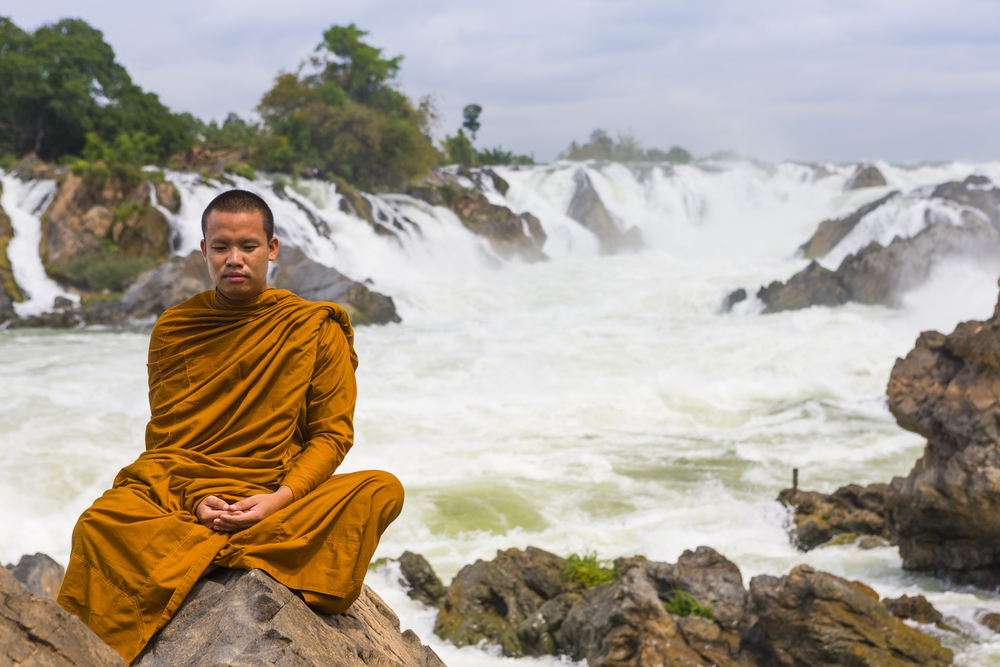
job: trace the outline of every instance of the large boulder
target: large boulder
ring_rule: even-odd
[[[344,307],[354,324],[383,324],[401,321],[396,311],[392,298],[370,290],[364,284],[351,280],[334,269],[322,265],[309,259],[298,248],[287,246],[279,251],[270,283],[276,288],[289,290],[308,301],[324,301],[336,303]]]
[[[446,589],[427,560],[421,555],[405,551],[399,559],[400,568],[403,579],[401,583],[408,587],[407,596],[432,607],[439,607],[443,602],[446,595]]]
[[[800,565],[784,577],[758,576],[751,581],[749,607],[757,622],[746,635],[747,641],[755,643],[771,664],[784,667],[849,665],[870,667],[919,665],[942,666],[951,664],[954,655],[937,640],[910,627],[880,604],[877,594],[866,586]]]
[[[889,520],[897,534],[904,568],[931,572],[957,581],[991,589],[1000,588],[1000,305],[991,320],[961,323],[948,337],[937,332],[923,332],[905,359],[896,360],[887,388],[890,409],[900,426],[928,438],[924,454],[906,478],[893,480],[897,490],[889,504]]]
[[[47,596],[54,599],[58,596],[64,574],[64,568],[50,557],[42,553],[37,553],[33,555],[23,555],[17,564],[9,564],[4,567],[23,585],[35,596]]]
[[[845,184],[845,190],[854,190],[863,188],[885,186],[886,182],[885,178],[878,168],[872,165],[859,165],[854,173]]]
[[[125,663],[117,652],[105,643],[78,618],[65,610],[49,597],[38,597],[22,586],[8,570],[0,567],[0,665],[32,665],[58,667],[124,667]]]
[[[336,616],[315,613],[295,594],[260,570],[244,571],[221,569],[198,582],[171,621],[156,635],[132,664],[136,667],[222,667],[227,664],[248,667],[323,667],[330,665],[349,667],[444,667],[443,661],[410,630],[401,633],[398,617],[370,588],[364,586],[361,596],[346,613]]]
[[[805,257],[811,259],[821,258],[831,250],[855,228],[862,218],[877,209],[900,194],[897,190],[877,200],[862,206],[847,216],[822,221],[813,236],[800,249]]]
[[[201,292],[214,288],[206,263],[200,251],[193,251],[186,257],[173,256],[155,268],[139,276],[136,280],[125,292],[121,300],[122,305],[133,317],[159,316],[167,309],[184,301]]]
[[[894,492],[890,485],[876,483],[865,487],[850,485],[837,489],[833,494],[826,494],[794,488],[781,491],[778,497],[779,502],[794,510],[794,526],[793,541],[800,550],[807,551],[830,542],[848,542],[863,536],[876,537],[876,544],[885,544],[894,537],[886,518],[886,506],[888,497]],[[861,544],[868,545],[870,540]]]
[[[622,233],[583,169],[578,169],[574,175],[575,190],[567,211],[567,215],[595,234],[599,240],[602,254],[608,254],[638,250],[643,244],[641,230],[635,226]]]

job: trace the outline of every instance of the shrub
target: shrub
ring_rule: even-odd
[[[137,276],[155,266],[154,260],[148,257],[127,257],[116,251],[110,251],[103,248],[100,252],[71,260],[50,270],[53,276],[82,288],[94,291],[108,290],[112,292],[120,292],[124,282]]]
[[[256,180],[257,174],[253,168],[246,164],[229,161],[224,167],[225,172],[237,175],[252,181]]]
[[[599,560],[595,551],[585,555],[573,554],[568,557],[562,573],[564,578],[570,581],[580,581],[588,588],[600,584],[613,582],[618,576],[617,569],[607,561]]]
[[[714,620],[713,611],[711,605],[701,605],[693,595],[688,592],[678,588],[672,591],[669,599],[664,604],[666,611],[677,616],[689,616],[693,615],[712,620]]]

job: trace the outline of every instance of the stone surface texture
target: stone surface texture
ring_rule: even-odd
[[[831,494],[826,494],[798,489],[784,489],[777,499],[784,505],[792,508],[794,512],[794,543],[804,552],[827,543],[839,537],[877,536],[887,542],[893,539],[893,535],[886,521],[886,500],[894,491],[888,484],[872,484],[867,487],[852,485],[842,487]]]
[[[615,254],[620,252],[638,250],[644,244],[640,228],[634,227],[622,232],[605,206],[584,169],[578,169],[574,175],[575,191],[568,208],[567,215],[595,234],[600,242],[600,246],[602,254]]]
[[[37,553],[33,555],[23,555],[17,564],[7,564],[6,568],[14,577],[34,595],[39,597],[46,596],[55,599],[58,595],[64,574],[64,568],[50,557],[42,553]]]

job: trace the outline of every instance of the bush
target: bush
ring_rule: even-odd
[[[710,605],[701,605],[693,595],[679,588],[673,590],[669,599],[664,604],[666,611],[677,616],[697,616],[711,620],[714,620],[713,611]]]
[[[225,172],[237,175],[252,181],[256,180],[257,174],[255,170],[250,166],[246,164],[229,161],[224,167]]]
[[[136,277],[146,271],[155,267],[155,261],[148,257],[127,257],[116,251],[109,251],[103,248],[100,252],[72,260],[50,270],[52,276],[86,290],[97,291],[108,290],[112,292],[120,292],[124,282]]]
[[[495,148],[476,152],[476,163],[483,166],[504,165],[523,165],[528,166],[536,164],[532,156],[522,155],[516,155],[511,151],[505,151],[502,147],[498,146]]]
[[[588,588],[600,584],[613,582],[618,576],[617,569],[607,561],[599,560],[595,551],[585,555],[573,554],[568,557],[562,573],[564,578],[570,581],[580,581]]]

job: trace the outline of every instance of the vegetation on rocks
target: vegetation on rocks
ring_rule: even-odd
[[[583,583],[585,587],[589,588],[599,584],[609,583],[617,578],[618,572],[611,561],[598,559],[597,552],[592,552],[583,555],[575,554],[568,556],[562,574],[569,581],[578,581]]]
[[[688,592],[678,588],[673,590],[669,595],[668,599],[664,602],[664,606],[667,612],[681,617],[694,616],[705,618],[710,620],[714,620],[713,611],[711,605],[701,605],[696,598]]]

